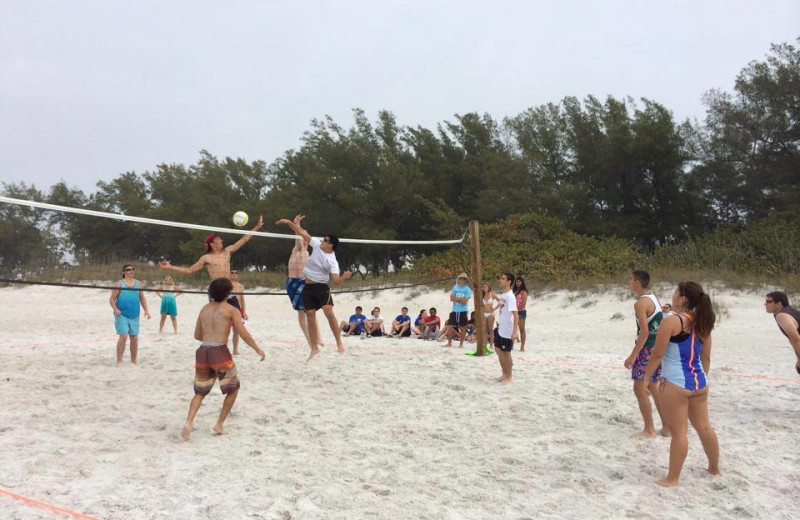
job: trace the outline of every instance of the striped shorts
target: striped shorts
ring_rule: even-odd
[[[214,344],[202,344],[196,351],[196,357],[194,387],[195,394],[204,396],[209,393],[214,384],[215,380],[219,379],[221,392],[225,394],[237,391],[240,387],[240,383],[237,370],[232,357],[226,345]]]

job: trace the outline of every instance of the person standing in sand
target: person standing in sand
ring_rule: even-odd
[[[661,434],[669,437],[669,430],[665,423],[659,402],[659,389],[658,380],[661,374],[660,366],[655,368],[650,380],[645,380],[643,377],[650,360],[658,329],[662,319],[662,307],[658,300],[649,290],[650,276],[648,272],[641,270],[634,270],[629,283],[629,288],[637,297],[634,307],[637,329],[637,337],[631,354],[624,362],[625,368],[631,369],[631,377],[633,381],[633,391],[637,400],[644,423],[644,430],[631,436],[632,438],[643,439],[656,437],[656,433],[650,401],[651,394],[658,411],[662,425]]]
[[[798,374],[800,374],[800,311],[790,306],[787,295],[783,292],[779,291],[774,291],[767,294],[765,300],[765,308],[766,312],[773,314],[777,325],[782,333],[786,336],[794,350],[797,360],[795,367]]]
[[[514,343],[517,339],[519,326],[518,319],[517,300],[512,288],[515,278],[512,273],[506,273],[499,278],[499,284],[502,292],[497,298],[499,306],[499,316],[497,322],[497,327],[494,331],[494,344],[502,373],[498,381],[504,384],[511,384],[512,377],[513,360],[511,354]]]
[[[231,254],[237,251],[251,239],[251,235],[246,235],[230,246],[224,247],[222,238],[216,234],[208,234],[204,241],[207,253],[200,257],[196,263],[189,267],[174,266],[167,260],[159,261],[159,267],[184,274],[193,274],[206,267],[211,280],[222,277],[230,279],[230,266]],[[232,294],[228,303],[239,309],[240,305],[236,296]],[[251,231],[258,231],[263,225],[263,217],[260,216],[257,223]]]
[[[161,317],[159,325],[159,333],[160,335],[163,331],[167,316],[171,318],[174,334],[177,334],[177,305],[176,298],[182,294],[181,288],[175,285],[171,276],[166,276],[163,283],[155,293],[161,300],[161,304],[160,311]]]
[[[447,342],[445,347],[452,347],[452,342],[457,330],[459,337],[459,348],[463,348],[464,340],[466,336],[466,330],[468,319],[468,306],[469,302],[472,297],[472,291],[468,283],[468,277],[464,272],[457,276],[456,283],[451,290],[450,295],[450,300],[453,305],[448,321],[450,327],[447,331]]]
[[[185,440],[189,440],[195,417],[204,399],[214,385],[215,380],[219,379],[221,391],[225,397],[217,422],[213,428],[214,433],[221,435],[226,434],[223,425],[237,397],[240,386],[237,370],[227,346],[228,337],[232,327],[242,338],[245,342],[253,348],[263,361],[265,354],[242,324],[241,312],[226,302],[233,288],[232,282],[224,277],[212,281],[208,290],[211,302],[205,305],[199,314],[194,335],[195,339],[202,342],[196,353],[194,388],[195,395],[191,401],[187,418],[180,435]]]
[[[524,278],[520,275],[518,275],[513,284],[513,291],[515,295],[518,312],[518,321],[520,344],[520,352],[525,352],[525,348],[527,336],[526,329],[527,311],[526,309],[529,292],[526,286]]]
[[[338,324],[333,309],[333,301],[328,284],[329,279],[333,280],[334,284],[339,285],[352,276],[350,270],[340,274],[338,262],[335,253],[339,243],[338,238],[332,235],[326,235],[322,241],[309,235],[307,231],[300,226],[299,222],[303,219],[305,215],[297,215],[294,220],[283,219],[276,221],[276,224],[284,224],[289,226],[295,234],[299,235],[312,248],[312,252],[304,267],[302,272],[305,283],[302,293],[303,304],[307,318],[309,335],[308,341],[311,351],[307,361],[319,354],[319,332],[316,321],[316,313],[320,308],[325,315],[335,338],[339,353],[344,353],[344,345],[339,333]]]
[[[233,288],[232,293],[237,299],[240,305],[239,309],[243,323],[249,319],[246,310],[246,305],[243,284],[238,281],[238,269],[231,269],[230,273],[231,277],[230,278]],[[238,355],[239,353],[238,347],[239,341],[239,335],[238,333],[234,328],[232,337],[233,355]]]
[[[698,283],[688,281],[679,283],[672,297],[672,304],[675,314],[664,319],[660,324],[650,360],[644,375],[645,382],[656,373],[658,366],[662,364],[662,378],[660,382],[660,398],[665,420],[671,434],[668,476],[656,483],[664,487],[677,487],[682,467],[688,453],[687,422],[691,422],[699,437],[708,459],[708,473],[719,476],[719,446],[717,436],[709,421],[708,412],[708,385],[707,376],[710,370],[711,334],[716,320],[711,300]]]
[[[135,268],[130,264],[125,264],[122,269],[123,279],[113,284],[109,303],[113,311],[115,319],[115,328],[119,337],[116,348],[116,367],[122,364],[127,339],[130,338],[130,355],[131,363],[137,364],[138,358],[138,343],[140,306],[144,309],[146,318],[151,319],[143,291],[139,290],[139,281],[134,278]]]

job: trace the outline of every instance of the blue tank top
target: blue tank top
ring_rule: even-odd
[[[122,315],[127,318],[137,318],[140,314],[140,308],[139,291],[131,290],[121,290],[116,300],[116,304]],[[123,280],[120,280],[120,288],[130,287],[125,284]],[[139,289],[138,281],[134,283],[132,288]]]
[[[670,338],[662,363],[662,377],[682,388],[693,391],[703,390],[707,385],[706,375],[701,364],[702,342],[692,327],[691,332],[682,332]],[[678,316],[682,322],[682,315]]]

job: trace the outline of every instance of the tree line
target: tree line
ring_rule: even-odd
[[[352,124],[345,128],[329,117],[313,120],[298,146],[271,162],[216,157],[202,150],[195,165],[163,164],[145,173],[125,172],[88,194],[61,181],[45,191],[22,183],[2,185],[4,195],[72,206],[177,221],[229,227],[232,213],[240,209],[254,216],[264,213],[268,230],[275,230],[270,219],[307,213],[305,224],[313,233],[363,238],[417,240],[460,237],[470,219],[492,224],[513,214],[535,213],[560,220],[569,231],[589,236],[622,238],[649,252],[664,244],[694,240],[724,224],[756,221],[777,213],[794,220],[800,193],[800,51],[794,44],[774,44],[764,60],[751,62],[737,76],[733,93],[713,89],[704,95],[705,121],[677,121],[668,107],[654,100],[609,97],[566,98],[499,120],[487,114],[465,113],[432,128],[399,125],[393,113],[381,110],[373,121],[360,109],[354,110]],[[7,271],[45,254],[66,256],[78,262],[113,256],[152,261],[164,256],[179,264],[195,260],[202,251],[202,232],[33,210],[0,203],[0,260]],[[411,265],[415,258],[435,251],[428,247],[342,247],[340,263],[378,272]],[[272,269],[284,265],[290,243],[253,239],[239,268]]]

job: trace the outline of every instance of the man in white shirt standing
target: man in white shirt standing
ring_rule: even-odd
[[[511,355],[513,344],[517,339],[518,321],[518,313],[516,303],[516,298],[512,290],[515,276],[509,272],[500,277],[499,281],[501,292],[498,298],[499,304],[499,317],[497,321],[497,327],[494,331],[494,344],[498,357],[502,372],[499,382],[507,384],[512,383],[512,371],[513,361]]]
[[[286,224],[312,248],[312,252],[303,269],[302,274],[305,279],[305,285],[301,294],[306,315],[309,335],[308,339],[311,350],[308,360],[319,354],[319,333],[316,321],[316,313],[320,308],[324,312],[336,341],[339,353],[344,352],[344,346],[338,331],[338,322],[333,311],[333,302],[328,282],[331,278],[336,285],[340,285],[352,276],[350,270],[340,274],[338,262],[335,255],[335,251],[338,245],[338,238],[332,235],[325,236],[322,241],[312,237],[298,224],[305,216],[297,215],[294,221],[286,219],[277,220],[276,224]]]

